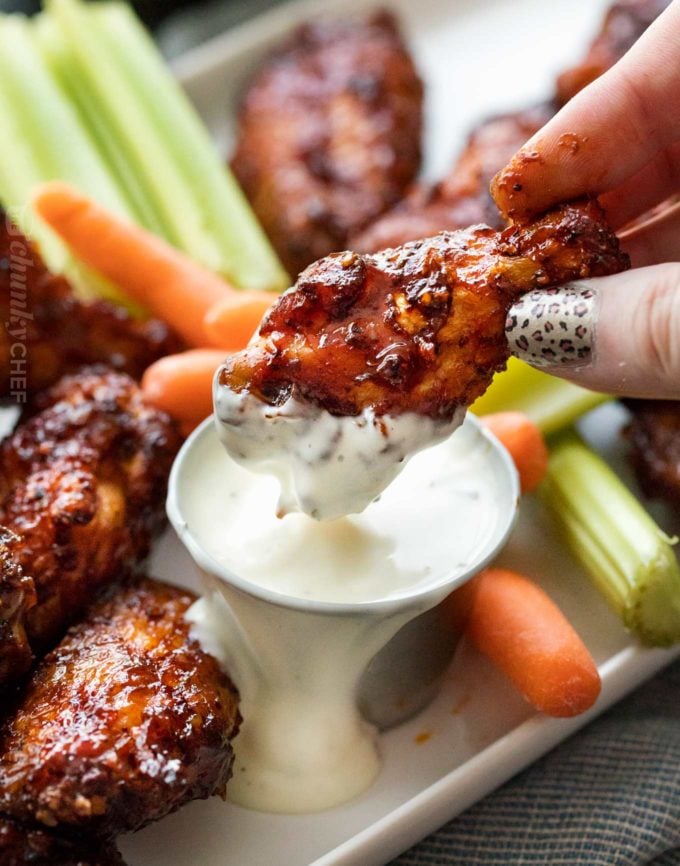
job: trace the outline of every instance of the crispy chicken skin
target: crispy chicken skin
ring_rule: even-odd
[[[458,406],[467,406],[486,389],[494,373],[504,367],[509,353],[504,333],[507,310],[517,296],[530,289],[616,272],[630,266],[596,203],[586,201],[560,206],[534,222],[497,231],[481,225],[369,255],[346,252],[330,256],[310,266],[270,310],[248,348],[228,358],[219,374],[219,384],[237,392],[249,391],[264,402],[279,405],[291,394],[338,415],[356,415],[369,406],[379,415],[410,411],[437,418],[450,418]]]
[[[367,19],[321,20],[301,26],[268,60],[255,77],[243,100],[232,168],[283,263],[293,276],[318,258],[347,246],[348,238],[400,199],[420,168],[423,87],[400,35],[394,17],[382,11]]]
[[[20,820],[62,829],[73,826],[105,838],[137,829],[172,812],[190,800],[224,793],[234,756],[230,742],[240,723],[236,691],[213,657],[207,655],[191,637],[184,614],[196,598],[190,593],[147,578],[95,604],[81,623],[73,627],[55,650],[45,657],[32,676],[16,710],[0,731],[0,811]]]
[[[680,505],[680,402],[655,400],[626,400],[625,403],[633,414],[625,433],[630,444],[629,456],[641,487],[647,497],[664,499],[675,505]]]
[[[554,112],[552,106],[546,103],[521,111],[493,117],[479,125],[470,135],[464,150],[446,178],[434,186],[417,184],[397,206],[377,219],[362,232],[350,239],[349,247],[360,252],[374,252],[446,231],[452,231],[482,222],[494,228],[502,228],[505,223],[490,195],[489,187],[491,179],[526,141],[548,121]]]
[[[160,320],[137,321],[123,308],[104,301],[83,302],[77,299],[66,279],[48,272],[37,251],[0,210],[0,370],[0,398],[13,395],[23,403],[34,391],[48,387],[65,374],[85,365],[101,363],[140,379],[147,366],[160,357],[180,349],[180,343]]]
[[[27,670],[32,660],[32,651],[26,631],[27,612],[35,605],[36,599],[35,585],[33,579],[25,573],[18,561],[21,539],[3,526],[0,526],[0,685],[14,678],[17,674]]]
[[[24,612],[25,627],[33,651],[53,645],[90,602],[98,587],[121,577],[148,554],[151,540],[165,522],[164,504],[168,474],[181,440],[168,416],[145,403],[138,386],[125,374],[99,370],[89,370],[65,378],[39,398],[42,410],[20,426],[0,444],[0,523],[20,536],[20,543],[13,543],[12,562],[34,580],[38,601]],[[11,651],[11,644],[0,645],[0,654]]]
[[[671,0],[620,0],[610,7],[606,13],[599,32],[588,48],[586,55],[580,63],[562,73],[557,79],[557,101],[563,105],[577,93],[613,66],[632,46],[650,25],[670,4]]]
[[[63,838],[43,828],[28,827],[6,816],[0,816],[0,865],[5,866],[126,866],[112,843],[100,843],[94,840]]]

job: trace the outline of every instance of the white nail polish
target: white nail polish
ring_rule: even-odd
[[[573,284],[553,289],[532,291],[522,296],[509,310],[505,330],[511,353],[536,367],[585,366],[592,362],[597,301],[596,292],[586,284]]]

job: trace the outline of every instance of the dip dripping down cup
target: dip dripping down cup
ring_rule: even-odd
[[[470,415],[447,440],[414,456],[393,483],[364,512],[324,524],[298,513],[276,518],[277,481],[248,471],[233,461],[221,445],[213,419],[208,419],[186,440],[171,473],[167,506],[170,521],[202,574],[206,595],[190,611],[196,637],[222,661],[241,694],[242,729],[235,740],[235,771],[227,793],[234,802],[260,811],[299,813],[322,810],[352,799],[370,786],[380,769],[377,730],[397,724],[421,710],[435,694],[461,633],[455,590],[488,563],[504,544],[514,524],[520,490],[516,470],[506,450]]]

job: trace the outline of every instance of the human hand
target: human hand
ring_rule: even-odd
[[[675,0],[617,65],[571,100],[564,109],[527,143],[493,181],[491,190],[501,210],[517,221],[543,211],[555,203],[586,195],[597,195],[636,270],[555,291],[547,298],[534,292],[523,298],[510,312],[508,338],[513,352],[523,359],[596,390],[629,395],[680,399],[680,203],[668,201],[680,192],[680,1]]]

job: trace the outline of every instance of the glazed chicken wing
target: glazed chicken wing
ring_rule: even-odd
[[[185,613],[196,598],[190,593],[147,578],[97,603],[44,660],[33,674],[14,714],[7,720],[0,734],[0,811],[16,819],[61,829],[76,828],[108,838],[159,819],[191,800],[224,793],[233,760],[231,742],[240,722],[236,692],[215,661],[190,636]]]
[[[27,612],[37,603],[34,580],[25,573],[18,561],[21,542],[20,538],[4,527],[0,525],[0,684],[7,682],[15,677],[17,671],[21,673],[29,667],[32,659],[32,651],[26,631]]]
[[[521,111],[491,118],[481,124],[472,132],[462,153],[447,177],[435,186],[416,185],[397,206],[377,219],[362,232],[350,239],[349,247],[360,252],[374,252],[446,231],[452,231],[478,223],[484,223],[494,228],[500,228],[506,225],[490,195],[489,187],[491,179],[509,160],[522,145],[549,120],[553,113],[552,105],[546,104]]]
[[[347,245],[348,238],[399,200],[419,169],[423,88],[392,16],[382,11],[365,20],[316,21],[298,28],[291,37],[259,70],[242,104],[233,169],[259,219],[287,269],[295,276],[312,261]]]
[[[632,46],[650,25],[664,10],[672,0],[619,0],[608,9],[599,32],[591,44],[584,59],[578,64],[562,73],[557,80],[557,101],[563,105],[577,93],[613,66]]]
[[[630,446],[630,458],[641,487],[646,495],[651,498],[661,498],[676,506],[680,505],[680,402],[655,400],[626,400],[626,404],[633,414],[626,431]]]
[[[158,320],[138,321],[122,308],[104,301],[84,302],[76,298],[68,282],[63,278],[49,273],[35,248],[0,210],[0,323],[0,397],[10,397],[16,402],[25,402],[30,395],[53,384],[64,374],[89,364],[102,363],[140,379],[146,367],[161,356],[178,350],[182,347],[165,325]]]
[[[90,602],[97,587],[118,579],[148,554],[151,540],[164,524],[164,503],[168,473],[181,440],[168,416],[145,403],[138,387],[127,375],[109,371],[91,370],[65,378],[40,398],[41,411],[19,427],[0,445],[0,523],[21,537],[11,543],[9,570],[19,568],[35,582],[36,600],[21,609],[23,624],[33,651],[52,645]],[[7,664],[1,654],[16,652],[17,641],[0,643],[0,673],[20,675],[26,666]],[[20,623],[14,622],[14,636],[21,641]]]
[[[44,828],[24,825],[6,816],[0,816],[0,863],[4,866],[126,866],[112,843],[101,843],[95,840],[62,837]]]
[[[368,256],[349,252],[334,254],[309,267],[271,309],[248,348],[228,358],[219,374],[219,387],[238,393],[250,393],[267,404],[280,405],[292,395],[337,415],[356,415],[370,407],[377,416],[413,412],[439,419],[450,418],[459,406],[467,406],[487,388],[494,373],[504,367],[509,353],[504,332],[507,310],[517,296],[530,289],[617,272],[628,266],[628,258],[619,251],[617,239],[603,221],[602,212],[594,201],[560,206],[529,225],[514,225],[500,232],[484,226],[440,235]]]

